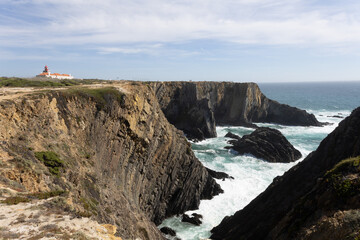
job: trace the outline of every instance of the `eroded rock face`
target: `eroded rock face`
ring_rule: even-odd
[[[308,126],[321,126],[321,123],[317,121],[314,115],[309,114],[305,111],[276,102],[265,97],[261,92],[257,84],[253,83],[213,82],[153,82],[149,85],[154,89],[156,96],[167,119],[179,129],[183,130],[189,138],[198,139],[202,139],[212,137],[216,137],[215,125],[229,125],[236,126],[257,127],[252,123],[261,122],[271,122],[285,125]]]
[[[224,218],[220,225],[212,229],[211,239],[306,239],[329,239],[329,233],[337,234],[330,237],[339,236],[335,239],[345,239],[352,234],[358,233],[358,228],[360,220],[359,209],[359,189],[354,192],[350,191],[348,196],[344,198],[339,196],[336,189],[343,193],[341,186],[355,186],[348,181],[358,181],[359,174],[342,169],[339,174],[327,181],[328,177],[327,172],[332,169],[342,160],[360,155],[360,107],[353,111],[351,115],[342,121],[337,128],[322,141],[317,150],[311,153],[307,158],[280,177],[275,178],[272,184],[262,193],[243,209],[237,212],[233,216]],[[323,226],[337,226],[327,233]],[[335,180],[345,181],[329,186]]]
[[[8,154],[8,158],[13,159],[6,162],[0,171],[1,177],[6,177],[7,168],[18,168],[29,176],[36,175],[37,190],[61,188],[69,192],[68,202],[79,215],[91,216],[102,223],[110,223],[118,226],[118,234],[124,239],[162,239],[163,237],[156,227],[165,217],[182,213],[187,210],[197,208],[201,198],[209,198],[222,190],[194,155],[189,144],[183,134],[167,121],[151,89],[140,83],[124,83],[113,86],[118,90],[100,89],[47,92],[0,103],[0,130],[1,152]],[[65,165],[60,169],[60,177],[52,176],[42,162],[35,158],[34,152],[51,151],[57,153]],[[29,191],[34,189],[23,186],[19,175],[18,185]]]
[[[232,149],[236,151],[239,155],[247,154],[251,154],[256,157],[271,162],[292,162],[297,160],[301,158],[301,153],[296,149],[293,146],[282,134],[281,132],[275,129],[264,127],[262,127],[255,130],[255,131],[248,135],[243,136],[242,138],[228,141],[233,146],[225,147],[228,149]],[[236,136],[230,135],[234,138]]]

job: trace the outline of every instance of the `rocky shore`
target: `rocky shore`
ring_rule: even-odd
[[[212,229],[212,240],[221,239],[225,240],[232,239],[319,239],[357,239],[359,235],[360,223],[360,170],[359,165],[360,145],[360,107],[353,111],[351,115],[342,121],[337,128],[322,141],[319,147],[300,163],[292,168],[282,176],[275,178],[272,184],[262,193],[243,209],[230,216],[224,218],[220,225]]]

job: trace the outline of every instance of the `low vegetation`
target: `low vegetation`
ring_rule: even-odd
[[[1,203],[4,203],[8,205],[15,205],[19,203],[25,202],[29,202],[33,199],[47,199],[49,198],[58,196],[63,195],[66,193],[64,190],[55,190],[53,191],[47,192],[43,192],[33,193],[16,196],[8,197],[1,201]]]
[[[4,77],[0,77],[0,87],[60,87],[73,86],[87,84],[106,83],[110,83],[109,81],[93,79],[66,79],[62,80],[52,79],[30,78]]]
[[[89,98],[93,100],[97,103],[97,107],[100,109],[106,106],[106,103],[109,102],[109,99],[115,99],[120,105],[123,101],[123,98],[124,94],[115,88],[111,87],[107,87],[103,88],[98,88],[94,89],[88,88],[74,88],[63,91],[64,94],[68,96],[74,96],[89,99]]]
[[[64,166],[64,162],[59,158],[59,155],[54,152],[50,151],[45,151],[41,152],[35,152],[35,157],[42,162],[43,162],[46,167],[48,167],[49,170],[51,174],[58,176],[59,174],[59,170]]]
[[[15,205],[19,203],[25,202],[29,202],[32,200],[27,197],[19,196],[15,196],[13,197],[9,197],[1,201],[1,203],[4,203],[8,205]]]
[[[333,188],[338,196],[344,198],[351,197],[356,195],[360,193],[360,181],[359,177],[355,177],[355,174],[359,175],[360,171],[360,156],[357,157],[346,159],[340,162],[332,169],[326,173],[327,181],[331,182]]]

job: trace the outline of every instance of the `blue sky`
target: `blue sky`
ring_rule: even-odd
[[[190,80],[276,82],[291,81],[349,81],[360,80],[360,1],[356,0],[333,1],[295,0],[140,0],[126,1],[122,0],[0,0],[0,76],[32,77],[42,71],[46,63],[52,72],[69,73],[80,78],[125,79],[144,80]]]

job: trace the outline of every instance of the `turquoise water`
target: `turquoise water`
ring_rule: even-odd
[[[231,215],[244,207],[270,184],[274,177],[281,175],[298,162],[303,160],[310,152],[316,149],[319,144],[338,124],[342,119],[332,117],[333,115],[348,116],[353,108],[360,106],[360,82],[353,83],[304,83],[260,84],[260,88],[266,96],[279,102],[302,108],[314,114],[319,121],[332,123],[324,127],[294,127],[271,124],[258,124],[262,126],[268,126],[280,130],[295,147],[302,153],[303,157],[295,163],[268,163],[250,156],[237,156],[233,151],[224,149],[229,139],[224,137],[229,131],[240,136],[251,133],[253,129],[238,127],[217,127],[218,137],[191,144],[196,155],[205,166],[218,171],[223,171],[234,177],[234,180],[217,181],[225,192],[209,200],[202,200],[198,210],[186,212],[187,214],[196,213],[203,215],[203,223],[200,227],[181,222],[181,217],[173,217],[165,220],[159,227],[168,226],[172,228],[177,232],[177,236],[183,240],[192,240],[205,239],[210,236],[210,230],[221,222],[226,215]]]

